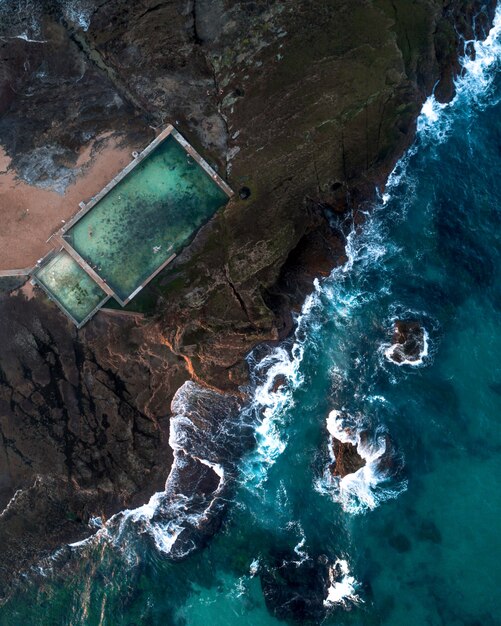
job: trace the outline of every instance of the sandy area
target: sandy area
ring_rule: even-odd
[[[88,200],[99,191],[120,171],[133,159],[131,153],[136,147],[118,147],[117,140],[107,137],[103,147],[92,156],[92,145],[83,149],[75,166],[80,171],[75,182],[68,187],[64,196],[50,190],[38,188],[16,179],[16,172],[10,167],[10,160],[0,145],[0,270],[19,269],[34,266],[52,247],[46,243],[48,238],[79,210],[79,202]]]

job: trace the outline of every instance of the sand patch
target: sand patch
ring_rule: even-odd
[[[97,150],[93,150],[93,144],[83,148],[74,167],[80,170],[74,183],[69,186],[63,195],[51,190],[38,188],[16,179],[16,172],[10,166],[10,160],[0,145],[0,270],[23,268],[32,266],[51,249],[52,245],[46,243],[48,238],[79,210],[79,202],[88,200],[99,191],[120,171],[132,160],[132,152],[137,146],[119,147],[118,140],[108,135],[97,138],[105,143]]]

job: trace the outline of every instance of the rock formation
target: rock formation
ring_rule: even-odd
[[[353,0],[208,1],[146,0],[142,2],[82,0],[80,13],[68,9],[62,0],[25,3],[26,13],[0,6],[0,142],[18,176],[31,184],[63,191],[81,150],[104,133],[113,133],[127,144],[146,145],[157,129],[172,121],[237,190],[246,189],[198,233],[191,246],[139,296],[135,305],[150,314],[144,323],[101,313],[78,333],[55,306],[39,295],[27,301],[25,295],[0,293],[0,519],[0,578],[5,586],[17,571],[63,542],[76,540],[89,532],[86,519],[144,501],[164,484],[172,457],[168,442],[169,404],[177,388],[190,378],[233,393],[248,379],[244,356],[255,343],[283,338],[292,328],[291,311],[300,305],[315,276],[324,275],[344,259],[345,232],[364,218],[362,212],[414,136],[416,115],[438,80],[437,97],[449,98],[461,48],[461,36],[482,36],[492,19],[495,2],[472,0],[401,0],[397,2]]]
[[[402,363],[403,361],[412,362],[410,363],[419,361],[424,352],[425,342],[425,332],[419,321],[409,320],[396,320],[394,324],[393,342],[390,359],[397,363]]]
[[[332,445],[335,458],[335,462],[331,465],[331,470],[334,476],[338,476],[342,478],[347,475],[355,472],[365,466],[366,462],[360,455],[357,450],[357,446],[349,442],[343,442],[332,436]]]

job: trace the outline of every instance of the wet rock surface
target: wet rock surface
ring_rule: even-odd
[[[397,346],[392,350],[391,359],[399,364],[405,361],[418,361],[423,353],[425,342],[425,332],[419,321],[409,320],[397,320],[394,325],[393,344]]]
[[[348,442],[343,442],[333,437],[332,442],[333,451],[335,456],[335,461],[331,468],[331,470],[334,476],[338,476],[342,478],[347,475],[354,473],[366,465],[366,461],[361,457],[357,450],[357,446],[355,444]]]
[[[159,128],[172,121],[236,189],[249,189],[244,200],[238,195],[198,233],[191,246],[139,296],[136,304],[150,314],[143,323],[101,313],[79,332],[40,294],[29,300],[23,295],[0,293],[0,525],[0,578],[5,586],[32,561],[66,541],[74,541],[88,534],[87,519],[139,504],[163,487],[173,459],[168,441],[170,400],[185,380],[193,379],[233,393],[248,377],[243,357],[256,343],[283,338],[292,328],[291,310],[298,307],[315,278],[343,261],[345,233],[363,218],[362,210],[412,139],[419,108],[438,80],[437,94],[449,98],[462,35],[480,35],[492,18],[495,2],[424,0],[394,3],[345,0],[225,2],[126,1],[66,3],[48,0],[25,3],[25,10],[13,11],[4,3],[0,8],[0,142],[18,176],[31,184],[63,191],[72,178],[79,151],[104,134],[113,133],[127,143],[145,145]],[[216,480],[207,468],[196,482],[209,497]]]

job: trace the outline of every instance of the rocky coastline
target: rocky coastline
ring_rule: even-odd
[[[224,2],[84,1],[78,14],[66,11],[64,2],[48,1],[34,4],[30,16],[12,12],[2,15],[0,30],[0,144],[19,180],[44,190],[72,178],[79,151],[109,131],[126,146],[146,144],[163,125],[173,121],[239,194],[199,232],[190,246],[144,292],[135,305],[146,316],[142,319],[101,314],[79,332],[43,297],[0,283],[0,582],[0,595],[6,595],[16,577],[59,546],[88,536],[91,517],[106,519],[122,509],[138,506],[163,489],[174,458],[169,441],[170,405],[176,391],[188,380],[230,396],[235,404],[249,378],[245,356],[258,343],[281,341],[292,331],[293,318],[317,276],[324,276],[344,260],[345,235],[364,219],[364,213],[414,136],[416,119],[424,100],[433,92],[443,102],[453,97],[453,81],[466,40],[486,35],[497,3],[476,0],[364,1],[347,0]],[[212,475],[208,491],[219,488]]]

